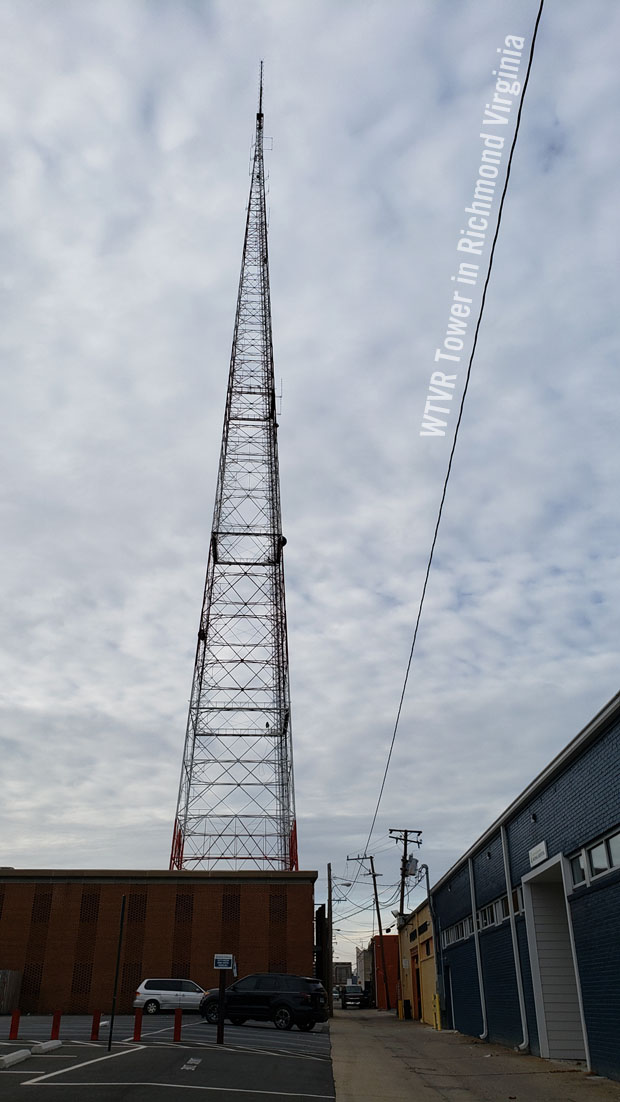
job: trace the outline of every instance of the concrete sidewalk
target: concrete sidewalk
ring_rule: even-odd
[[[330,1024],[333,1068],[337,1102],[478,1102],[620,1102],[620,1084],[587,1073],[577,1064],[543,1060],[451,1031],[438,1032],[418,1022],[397,1020],[395,1014],[370,1010],[336,1010]]]

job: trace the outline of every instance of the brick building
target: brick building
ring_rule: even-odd
[[[240,976],[255,971],[283,971],[311,976],[313,968],[313,893],[317,872],[242,871],[216,872],[25,870],[1,869],[0,874],[0,969],[17,970],[22,976],[20,1004],[21,1012],[48,1013],[59,1009],[68,1014],[110,1010],[116,962],[122,896],[126,899],[117,1008],[122,1013],[130,1010],[136,988],[144,977],[191,978],[203,987],[216,986],[219,975],[212,969],[214,952],[234,953]]]
[[[581,1060],[598,1073],[620,1080],[620,813],[620,697],[619,693],[526,789],[432,889],[432,899],[441,941],[438,977],[446,1026],[493,1041],[503,1042],[548,1058]]]
[[[385,966],[387,977],[387,992],[389,996],[390,1007],[393,1011],[397,1007],[398,993],[398,935],[383,935],[383,954],[381,950],[381,939],[378,934],[373,936],[369,945],[371,953],[374,995],[376,1007],[383,1010],[387,1009],[386,996],[386,985],[383,966],[383,958],[385,958]]]

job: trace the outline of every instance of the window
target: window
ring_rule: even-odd
[[[500,924],[508,919],[510,913],[508,895],[503,895],[480,909],[477,913],[477,926],[480,931]],[[472,916],[468,915],[463,919],[442,932],[442,945],[446,947],[471,936],[474,931]],[[515,915],[522,914],[524,910],[522,890],[520,886],[512,890],[512,904]],[[620,834],[618,840],[620,849]]]
[[[571,867],[573,883],[576,886],[585,882],[585,867],[582,853],[571,859]]]
[[[492,904],[478,910],[478,928],[483,929],[487,928],[495,923],[495,913],[493,904]]]
[[[614,833],[584,847],[576,854],[569,858],[571,868],[573,887],[591,883],[591,879],[601,876],[612,870],[620,868],[620,833],[616,827]]]
[[[444,947],[465,939],[473,933],[473,922],[470,914],[462,920],[453,925],[442,932],[442,943]]]
[[[237,991],[244,992],[249,992],[255,990],[257,980],[257,976],[251,976],[235,983],[234,988]]]
[[[456,927],[454,926],[442,931],[442,944],[444,948],[452,944],[458,940],[456,933]]]
[[[620,866],[620,833],[618,833],[609,838],[608,842],[610,854],[611,866],[613,867]]]
[[[275,975],[263,975],[258,977],[256,984],[256,990],[261,991],[274,991],[281,989],[282,985],[279,981],[279,977]]]
[[[186,992],[199,993],[203,990],[199,986],[192,981],[186,980],[181,981],[181,989]]]
[[[588,850],[588,854],[590,866],[591,875],[595,876],[608,870],[609,864],[605,842],[601,842]]]

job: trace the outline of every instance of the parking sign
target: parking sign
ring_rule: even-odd
[[[213,966],[215,970],[231,970],[233,967],[233,954],[214,954],[214,964]]]

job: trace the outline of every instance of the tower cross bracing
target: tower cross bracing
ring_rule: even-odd
[[[283,553],[286,541],[282,535],[269,280],[263,149],[262,68],[251,179],[213,520],[170,862],[171,869],[216,868],[294,869],[298,867],[294,796]]]

